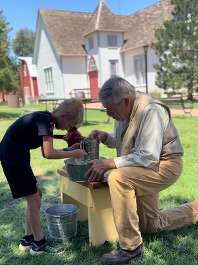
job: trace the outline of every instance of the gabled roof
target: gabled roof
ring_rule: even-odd
[[[21,61],[25,61],[27,65],[30,77],[37,77],[37,72],[36,65],[32,64],[32,57],[19,57],[17,58]]]
[[[155,29],[162,27],[165,20],[170,20],[172,17],[173,6],[169,4],[169,0],[164,0],[137,12],[128,17],[122,18],[121,23],[126,25],[127,27],[125,32],[124,33],[124,38],[126,41],[121,50],[123,52],[127,50],[134,49],[142,46],[146,43],[150,44],[151,43],[155,41],[156,41],[155,33]]]
[[[84,29],[92,15],[91,13],[76,12],[62,11],[55,10],[39,9],[39,13],[46,27],[57,52],[60,55],[86,55],[84,48],[83,50],[84,39],[82,33]]]
[[[119,22],[118,20],[117,22],[117,16],[113,14],[111,10],[109,8],[104,2],[105,1],[100,1],[100,2],[87,25],[85,30],[83,33],[84,36],[88,35],[96,31],[104,31],[119,32],[123,32],[124,30],[124,28],[122,28]]]
[[[86,52],[83,47],[84,43],[84,37],[96,31],[123,32],[125,42],[121,50],[122,52],[143,46],[146,41],[149,44],[155,40],[154,30],[162,26],[165,20],[171,19],[173,7],[170,3],[170,0],[162,0],[157,3],[139,11],[129,16],[117,15],[113,14],[112,12],[103,0],[100,1],[96,9],[93,13],[81,12],[64,11],[44,9],[39,9],[39,15],[46,27],[57,53],[62,56],[85,56]]]

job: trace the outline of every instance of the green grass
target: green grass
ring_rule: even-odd
[[[56,264],[63,265],[69,264],[94,265],[101,264],[100,258],[103,253],[110,251],[115,248],[117,242],[109,242],[97,248],[90,246],[88,242],[88,231],[87,222],[79,223],[77,236],[69,242],[65,243],[66,252],[61,255],[46,255],[38,257],[32,257],[29,253],[19,252],[18,247],[19,241],[24,232],[24,211],[25,203],[23,199],[13,199],[1,168],[0,169],[0,264],[25,265],[52,265]],[[198,225],[194,225],[189,227],[178,230],[151,235],[143,235],[145,250],[145,255],[141,258],[128,264],[141,265],[198,265]],[[184,170],[180,179],[171,187],[161,193],[160,205],[161,209],[194,200],[198,198],[197,179],[198,165],[197,161],[198,145],[198,117],[190,117],[174,116],[173,119],[178,129],[185,152],[184,159]],[[42,223],[45,234],[48,235],[46,221],[44,211],[49,203],[56,203],[60,202],[59,184],[56,175],[56,169],[63,166],[65,160],[47,160],[43,158],[39,149],[31,151],[32,159],[32,166],[43,192]],[[82,135],[87,136],[92,129],[99,129],[111,132],[113,128],[113,118],[108,124],[106,113],[95,110],[88,110],[88,124],[83,125],[80,129]],[[9,125],[20,116],[22,109],[10,109],[5,106],[0,106],[0,140]],[[100,144],[100,156],[111,157],[115,156],[115,152]],[[56,148],[66,147],[66,143],[61,140],[54,140]],[[44,105],[31,105],[26,108],[44,109]],[[58,131],[54,133],[58,133],[63,133]]]

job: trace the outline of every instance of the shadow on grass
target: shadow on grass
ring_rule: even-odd
[[[87,221],[78,223],[77,235],[70,240],[64,242],[65,252],[61,255],[47,255],[35,257],[30,256],[28,252],[24,253],[19,252],[18,247],[18,243],[24,232],[24,213],[25,201],[22,199],[13,200],[10,196],[10,204],[3,203],[4,207],[3,211],[0,211],[0,217],[1,221],[0,228],[0,238],[2,247],[0,247],[0,263],[5,264],[11,263],[12,265],[27,264],[27,259],[29,265],[42,265],[46,264],[51,265],[57,264],[62,265],[77,265],[75,264],[87,265],[92,264],[97,265],[101,264],[100,259],[103,253],[109,252],[115,248],[118,242],[106,242],[102,245],[98,247],[89,246],[89,238],[88,225]],[[164,264],[169,265],[184,265],[188,259],[188,265],[193,265],[197,264],[198,252],[195,247],[195,241],[198,236],[198,225],[194,225],[189,227],[178,230],[167,232],[162,232],[155,234],[143,234],[143,238],[145,249],[145,255],[141,258],[129,263],[135,265],[160,265]],[[53,171],[49,170],[44,173],[45,176],[37,176],[39,184],[43,192],[43,202],[58,203],[54,200],[60,200],[60,194],[57,179]],[[172,196],[167,198],[162,198],[162,204],[180,204],[186,202],[186,198],[179,196]],[[42,227],[47,238],[49,235],[45,214],[42,207],[41,215]],[[1,191],[5,189],[7,194],[9,188],[4,182],[0,186]],[[100,229],[99,227],[95,227],[95,229]],[[1,199],[2,204],[2,196]]]
[[[96,121],[86,121],[88,122],[83,122],[83,124],[81,125],[86,126],[97,125],[102,124],[106,124],[110,123],[111,125],[111,122],[103,121],[98,121],[100,122]]]
[[[3,264],[8,264],[11,262],[12,265],[27,264],[27,260],[29,265],[42,265],[46,264],[51,265],[57,264],[62,265],[68,264],[73,265],[79,264],[84,265],[92,264],[97,265],[101,264],[100,259],[103,254],[107,253],[116,248],[117,242],[106,242],[102,245],[98,247],[89,246],[88,226],[87,222],[79,222],[76,236],[69,240],[64,242],[65,252],[60,255],[46,255],[35,257],[30,256],[28,252],[24,253],[19,252],[18,245],[20,239],[24,231],[22,220],[23,219],[24,211],[21,204],[11,206],[13,207],[1,213],[0,211],[1,223],[0,228],[8,230],[1,237],[3,248],[0,248],[0,260],[2,259]],[[129,263],[135,265],[175,265],[173,264],[182,265],[186,264],[193,265],[197,264],[198,253],[196,249],[196,244],[195,240],[198,236],[198,225],[194,225],[189,227],[178,230],[166,232],[162,232],[155,234],[143,234],[143,238],[145,250],[145,254],[140,258]],[[46,237],[48,234],[46,218],[43,211],[42,214],[42,224]],[[100,229],[96,227],[95,229]]]
[[[47,170],[44,174],[44,176],[51,176],[55,174],[54,170]]]
[[[16,119],[20,117],[20,113],[16,113],[10,112],[12,113],[4,112],[0,112],[0,120],[4,120],[2,119],[7,120]]]
[[[96,121],[85,121],[85,123],[84,121],[82,125],[84,126],[97,125],[100,123]]]
[[[146,250],[145,252],[144,263],[137,263],[140,264],[156,264],[156,265],[160,264],[173,265],[175,264],[182,265],[184,264],[193,265],[197,264],[198,252],[196,249],[196,245],[195,240],[198,236],[198,224],[172,231],[162,232],[155,234],[143,234],[144,243]]]
[[[160,198],[160,204],[163,205],[171,204],[172,206],[173,204],[180,205],[188,202],[190,201],[186,198],[178,195],[176,196],[169,196],[164,198]]]
[[[10,207],[10,205],[15,204],[15,200],[13,198],[8,184],[6,178],[5,181],[1,182],[0,185],[0,210],[6,208],[6,207]]]

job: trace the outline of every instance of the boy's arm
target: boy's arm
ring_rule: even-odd
[[[84,157],[87,153],[82,149],[78,149],[65,152],[64,150],[54,149],[53,144],[53,138],[49,136],[43,136],[43,140],[42,153],[43,157],[47,158],[48,159],[59,159],[68,158],[72,157],[77,159],[84,158]]]

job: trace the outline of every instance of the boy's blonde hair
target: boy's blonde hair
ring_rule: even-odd
[[[72,120],[78,127],[81,123],[82,124],[84,116],[84,111],[82,102],[78,99],[74,98],[64,100],[55,110],[54,113],[66,113],[68,118],[68,120]]]

